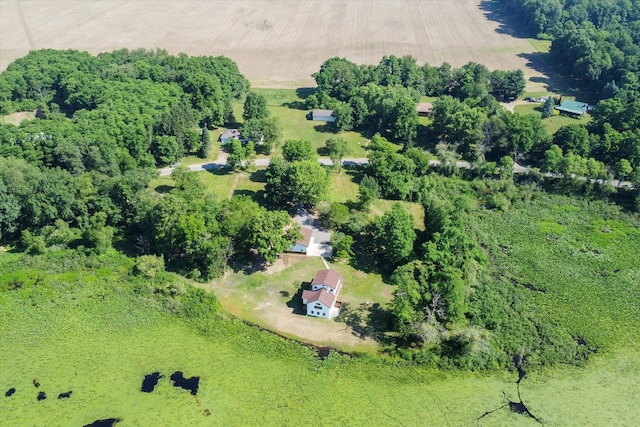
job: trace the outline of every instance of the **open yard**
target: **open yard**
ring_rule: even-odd
[[[376,64],[383,55],[412,55],[421,63],[441,64],[444,60],[457,67],[471,61],[484,64],[491,69],[523,69],[530,80],[527,91],[545,90],[546,78],[536,70],[541,68],[535,52],[545,47],[526,38],[515,38],[497,22],[486,17],[491,13],[481,9],[481,0],[369,1],[223,1],[186,1],[170,0],[159,3],[154,2],[106,0],[100,1],[26,1],[0,0],[0,70],[32,49],[50,48],[87,50],[93,54],[123,48],[161,48],[173,53],[184,52],[191,55],[224,55],[233,59],[255,87],[301,87],[314,85],[311,74],[318,70],[323,61],[334,56],[345,57],[357,63]]]
[[[379,345],[371,338],[375,331],[366,325],[363,317],[368,315],[384,317],[383,307],[392,298],[392,287],[383,283],[379,275],[360,272],[345,264],[333,264],[329,267],[336,270],[344,276],[344,285],[338,299],[343,302],[343,315],[333,320],[321,319],[304,315],[301,297],[302,286],[308,286],[317,271],[325,267],[320,257],[308,257],[297,254],[285,254],[265,271],[248,275],[241,271],[228,273],[222,278],[200,286],[213,291],[220,300],[227,311],[243,319],[267,328],[280,334],[316,344],[335,346],[344,350],[364,352],[375,352]],[[362,322],[354,323],[354,319],[362,318]]]

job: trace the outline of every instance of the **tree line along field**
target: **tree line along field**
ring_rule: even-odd
[[[457,67],[469,61],[485,64],[490,69],[524,69],[527,77],[538,77],[529,83],[529,91],[544,90],[544,77],[523,57],[537,52],[537,48],[526,39],[516,38],[503,32],[499,24],[486,18],[489,13],[481,9],[479,0],[380,1],[232,1],[200,2],[166,1],[161,8],[147,2],[124,2],[112,0],[95,2],[61,1],[54,2],[42,1],[18,2],[3,0],[0,4],[0,70],[30,50],[46,48],[87,50],[93,54],[123,48],[163,48],[174,54],[182,52],[192,55],[224,55],[232,58],[255,87],[300,87],[313,85],[310,75],[329,57],[342,56],[358,63],[374,64],[384,55],[412,55],[420,61],[438,65],[446,61]]]

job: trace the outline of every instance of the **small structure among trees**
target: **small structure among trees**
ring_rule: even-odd
[[[433,104],[428,102],[417,103],[416,109],[418,114],[418,116],[429,117],[433,114]]]
[[[311,120],[316,121],[335,122],[336,118],[333,110],[323,109],[314,109],[309,113],[307,117]]]
[[[584,116],[587,112],[588,104],[583,102],[576,101],[570,100],[562,100],[560,106],[556,106],[555,109],[559,111],[561,115],[564,114],[569,116],[576,117]]]
[[[291,252],[307,254],[308,250],[312,243],[313,239],[313,231],[310,229],[305,227],[301,227],[300,232],[302,234],[302,238],[298,239],[291,247],[288,252]]]
[[[222,144],[228,143],[232,140],[240,140],[240,142],[243,138],[241,133],[239,129],[224,129],[217,140]]]

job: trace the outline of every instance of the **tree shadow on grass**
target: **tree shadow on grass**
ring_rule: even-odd
[[[290,109],[299,110],[307,110],[307,104],[303,101],[301,101],[297,100],[299,101],[288,102],[281,104],[284,106]]]
[[[175,187],[168,185],[160,185],[155,188],[155,191],[160,194],[167,194]]]
[[[292,313],[300,315],[306,315],[306,311],[303,304],[302,295],[303,290],[310,288],[311,282],[302,282],[302,284],[297,291],[286,304],[286,306],[292,309]],[[285,292],[288,296],[289,294],[287,291],[281,291],[281,295],[285,296],[284,295]]]
[[[203,168],[209,173],[210,173],[217,176],[223,176],[231,174],[231,170],[225,166],[223,167],[219,167],[221,166],[208,168],[207,169],[206,164]]]
[[[327,123],[315,125],[314,128],[317,132],[323,133],[327,133],[338,134],[339,131],[334,123],[326,122]]]
[[[235,196],[245,196],[251,198],[255,202],[264,207],[265,198],[265,194],[264,190],[255,191],[247,189],[241,189],[239,190],[235,190],[233,194]]]
[[[516,38],[536,38],[536,33],[524,23],[519,22],[516,18],[510,16],[501,9],[500,5],[493,1],[489,0],[482,0],[479,7],[483,12],[484,16],[489,20],[499,24],[496,29],[496,33],[509,35]],[[520,23],[520,25],[512,25],[512,23]]]
[[[395,341],[390,337],[387,334],[391,327],[391,314],[378,303],[371,304],[369,303],[362,303],[358,305],[354,305],[349,303],[343,303],[338,316],[335,320],[338,322],[343,323],[352,330],[352,334],[361,339],[365,339],[370,338],[387,346]]]
[[[252,172],[250,175],[250,180],[253,182],[267,183],[266,174],[266,170],[262,169],[261,170],[257,170]]]
[[[316,92],[316,88],[312,87],[302,87],[296,89],[296,94],[300,99],[305,100],[311,95],[315,93]]]

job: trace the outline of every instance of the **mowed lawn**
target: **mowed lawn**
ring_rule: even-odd
[[[343,169],[340,173],[335,172],[330,174],[331,180],[331,187],[329,197],[329,202],[337,202],[344,203],[348,201],[355,201],[358,197],[358,185],[354,182],[351,174]]]
[[[349,152],[346,157],[366,157],[366,138],[357,132],[341,132],[337,130],[334,124],[317,121],[307,120],[306,116],[309,111],[306,107],[304,98],[314,90],[305,87],[304,89],[255,89],[256,92],[261,94],[266,98],[268,107],[272,115],[279,118],[282,128],[282,141],[303,139],[311,142],[321,156],[328,156],[322,148],[326,146],[326,141],[331,138],[336,137],[344,138],[347,142],[349,147]],[[237,119],[242,117],[242,103],[237,103],[233,111]]]
[[[572,124],[581,124],[586,125],[591,120],[591,116],[588,114],[580,118],[575,118],[566,116],[556,115],[543,119],[542,121],[545,125],[549,134],[552,135],[562,126]],[[542,103],[532,103],[530,104],[518,105],[514,107],[514,112],[521,114],[541,114]]]
[[[220,300],[225,309],[234,315],[283,335],[309,342],[334,345],[352,351],[375,352],[379,347],[370,337],[363,337],[353,333],[352,328],[341,318],[329,320],[306,316],[302,304],[301,291],[308,288],[317,271],[326,268],[320,257],[308,257],[298,254],[283,254],[274,264],[263,271],[247,274],[243,271],[229,272],[222,278],[201,286],[213,291]],[[346,263],[330,264],[330,268],[339,272],[343,277],[343,285],[338,298],[342,303],[359,310],[374,306],[384,308],[392,298],[392,286],[384,284],[380,275],[358,271]]]

